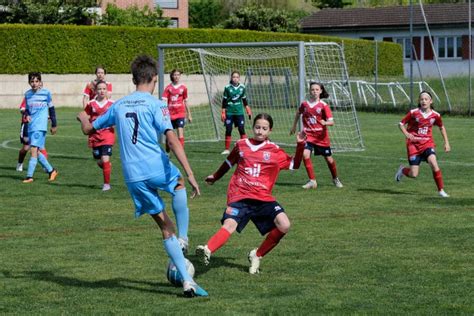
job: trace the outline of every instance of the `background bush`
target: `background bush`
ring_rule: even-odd
[[[105,65],[110,73],[128,73],[131,60],[138,54],[148,54],[157,57],[157,45],[161,43],[207,43],[230,42],[308,41],[321,42],[342,42],[342,38],[294,33],[275,33],[238,30],[204,29],[173,29],[130,27],[51,25],[11,25],[5,24],[0,26],[0,73],[7,74],[24,74],[34,70],[46,73],[64,74],[73,73],[92,73],[98,63]],[[365,76],[372,75],[374,70],[374,41],[344,39],[343,43],[350,76]],[[379,75],[395,76],[403,74],[402,55],[401,47],[393,43],[379,43]]]

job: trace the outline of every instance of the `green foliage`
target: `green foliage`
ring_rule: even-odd
[[[87,11],[87,7],[95,6],[96,1],[86,0],[67,1],[61,0],[42,1],[34,0],[25,0],[23,1],[3,1],[3,4],[7,9],[0,12],[0,23],[12,23],[35,24],[66,24],[89,25],[96,17],[96,15]]]
[[[342,0],[313,0],[313,5],[319,8],[319,9],[330,8],[342,8],[346,6],[351,4],[351,2]]]
[[[259,32],[245,30],[197,29],[176,29],[128,27],[94,26],[10,25],[0,25],[0,69],[3,74],[20,74],[35,70],[45,73],[65,74],[72,73],[89,73],[98,64],[104,64],[110,73],[129,73],[129,64],[136,55],[146,53],[157,57],[156,45],[160,43],[208,43],[231,42],[308,41],[336,42],[341,44],[341,38],[306,34]],[[373,63],[374,46],[373,42],[367,41],[344,39],[344,49],[350,75],[363,76],[372,75],[374,68]],[[402,62],[402,53],[400,45],[392,43],[379,43],[379,75],[399,75],[403,73]]]
[[[258,6],[251,6],[245,7],[231,14],[229,18],[223,22],[220,26],[226,29],[242,29],[258,31],[273,32],[299,32],[299,22],[307,13],[300,11],[291,11],[268,8],[260,5]]]
[[[118,8],[115,4],[108,3],[106,12],[99,21],[99,24],[113,26],[126,26],[149,27],[167,27],[170,23],[168,18],[163,18],[163,12],[158,6],[153,10],[146,6],[140,9],[136,6],[131,6],[125,9]]]
[[[218,0],[197,0],[189,2],[189,22],[191,27],[198,28],[211,28],[218,24],[223,20],[225,16],[222,3]]]

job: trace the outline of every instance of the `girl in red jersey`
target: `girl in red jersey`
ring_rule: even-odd
[[[174,129],[177,129],[178,134],[178,138],[182,146],[184,147],[184,130],[186,119],[191,123],[192,121],[192,116],[189,108],[187,104],[188,94],[187,87],[179,82],[181,77],[181,71],[174,69],[170,72],[170,77],[171,83],[167,86],[166,86],[163,92],[162,98],[166,99],[168,107],[170,114],[171,122]],[[169,151],[168,146],[167,147],[167,151]]]
[[[113,127],[99,130],[94,133],[89,135],[88,142],[89,147],[93,149],[93,156],[97,161],[98,166],[103,170],[103,178],[104,182],[102,190],[107,191],[111,189],[110,183],[111,167],[110,157],[112,154],[112,147],[115,141],[115,136]],[[114,102],[107,98],[107,83],[104,81],[98,81],[96,85],[96,98],[88,102],[85,108],[85,112],[90,116],[90,121],[91,123],[108,110]]]
[[[106,81],[105,77],[107,73],[106,69],[102,66],[97,66],[95,70],[95,72],[96,78],[88,83],[84,89],[83,94],[83,107],[85,108],[88,102],[93,100],[96,96],[96,86],[99,81],[103,81],[106,83],[107,87],[107,92],[106,96],[110,99],[112,94],[112,85],[111,83]]]
[[[432,170],[434,180],[437,186],[440,197],[450,197],[444,190],[444,185],[441,171],[438,165],[435,152],[435,145],[432,134],[432,129],[433,125],[438,126],[444,141],[444,149],[446,153],[451,150],[446,130],[443,124],[440,114],[432,109],[432,97],[430,93],[426,91],[422,91],[419,96],[419,103],[418,108],[410,111],[400,122],[399,127],[406,138],[406,144],[408,157],[409,167],[408,169],[401,164],[395,176],[395,180],[399,182],[403,176],[414,178],[418,177],[420,161],[426,161],[430,166]]]
[[[303,130],[307,136],[306,146],[303,155],[303,160],[309,179],[307,183],[301,187],[305,189],[316,189],[317,185],[316,178],[311,160],[311,152],[314,151],[314,155],[322,155],[324,158],[331,173],[334,185],[338,188],[344,187],[338,177],[336,163],[332,155],[329,136],[327,126],[333,126],[334,124],[332,113],[328,104],[320,99],[330,97],[321,83],[311,82],[309,86],[310,94],[310,99],[306,101],[302,102],[296,113],[293,125],[290,131],[290,135],[295,133],[297,124],[302,115]]]
[[[256,116],[253,123],[254,138],[248,139],[242,139],[238,140],[226,160],[214,174],[208,176],[205,180],[208,184],[212,184],[221,178],[234,165],[238,165],[228,185],[227,202],[227,207],[221,220],[222,226],[220,230],[208,240],[207,244],[198,246],[195,253],[205,265],[209,264],[211,255],[227,242],[232,233],[242,231],[250,220],[254,223],[262,236],[268,234],[260,247],[251,251],[248,256],[250,263],[249,273],[254,274],[258,273],[261,258],[273,249],[290,229],[290,222],[282,207],[272,195],[272,189],[277,179],[280,169],[298,169],[301,162],[305,137],[304,132],[299,133],[297,139],[297,147],[294,159],[287,155],[285,151],[267,139],[273,127],[273,121],[270,115],[263,113]]]

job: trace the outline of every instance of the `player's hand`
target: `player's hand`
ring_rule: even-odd
[[[224,122],[225,122],[226,118],[226,111],[227,110],[223,109],[221,111],[221,121]]]
[[[245,109],[249,119],[250,121],[252,118],[252,112],[250,107],[249,106],[245,106]]]
[[[415,136],[409,133],[406,134],[408,135],[405,135],[408,140],[413,141],[415,140]]]
[[[29,124],[31,121],[31,116],[27,115],[26,116],[26,120]]]
[[[305,142],[307,137],[306,138],[306,133],[304,131],[300,131],[297,135],[297,142]]]
[[[319,123],[324,126],[328,124],[327,123],[325,120],[319,120]]]
[[[201,195],[198,183],[197,182],[195,179],[193,174],[192,174],[188,176],[188,181],[192,188],[191,199],[193,199],[197,196],[199,196]]]
[[[57,130],[57,126],[55,127],[51,127],[50,130],[51,134],[54,135],[56,134]]]
[[[76,117],[76,119],[80,122],[84,121],[85,120],[89,121],[89,116],[85,111],[81,111]]]
[[[214,176],[215,175],[210,175],[206,177],[205,182],[210,185],[213,185],[216,180]]]
[[[451,150],[450,144],[449,143],[445,143],[444,145],[444,149],[446,153],[450,152]]]
[[[191,123],[192,123],[192,116],[190,115],[188,115],[188,122]]]
[[[291,135],[295,134],[296,130],[296,126],[293,126],[290,130],[289,135]]]

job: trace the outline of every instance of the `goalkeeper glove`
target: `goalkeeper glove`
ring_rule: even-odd
[[[251,120],[252,116],[252,112],[249,106],[246,106],[245,108],[246,112],[248,115],[249,120]]]
[[[221,111],[221,121],[224,122],[225,122],[226,118],[226,110],[223,108]]]

